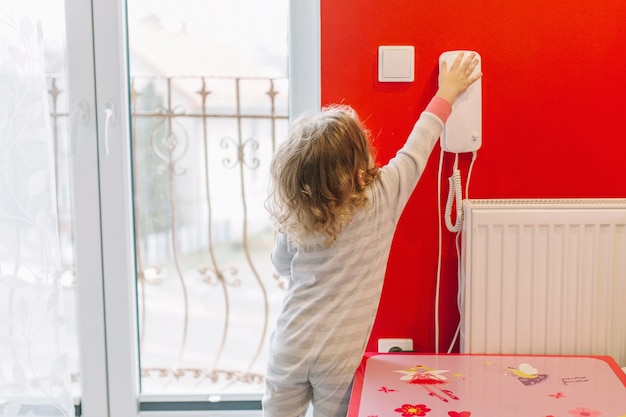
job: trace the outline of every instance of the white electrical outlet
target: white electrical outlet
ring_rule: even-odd
[[[382,338],[378,340],[378,352],[389,352],[391,348],[397,347],[405,351],[413,351],[413,340],[409,338]]]

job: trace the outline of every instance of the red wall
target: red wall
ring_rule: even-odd
[[[375,136],[379,162],[385,163],[402,144],[416,119],[436,90],[438,55],[445,50],[470,49],[481,53],[483,70],[483,142],[471,176],[470,198],[533,198],[626,197],[626,176],[623,172],[626,149],[626,4],[623,0],[513,1],[500,4],[491,0],[458,1],[446,0],[321,0],[321,66],[322,104],[341,102],[354,106]],[[434,299],[437,264],[437,183],[440,150],[438,146],[432,155],[427,169],[401,219],[392,248],[383,295],[368,350],[376,350],[376,340],[381,337],[413,337],[416,350],[434,351]],[[458,322],[456,307],[456,256],[453,237],[444,227],[440,350],[446,351]],[[379,45],[414,45],[416,58],[415,83],[378,83],[377,78],[377,49]],[[444,161],[444,199],[453,158],[447,155]],[[470,154],[461,157],[462,177],[466,180]]]

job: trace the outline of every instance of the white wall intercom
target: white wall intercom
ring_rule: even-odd
[[[465,91],[458,96],[453,105],[453,110],[445,125],[441,138],[441,145],[444,151],[455,153],[461,153],[472,152],[478,150],[482,143],[482,86],[480,78]],[[460,52],[464,52],[465,56],[471,53],[475,53],[479,62],[474,71],[477,72],[481,71],[481,58],[479,54],[473,51],[469,51],[456,50],[442,53],[439,58],[439,67],[445,61],[449,69]]]

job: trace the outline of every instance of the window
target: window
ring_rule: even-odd
[[[246,0],[227,2],[161,2],[128,0],[128,35],[133,181],[134,226],[139,316],[139,355],[141,366],[142,394],[169,393],[262,393],[268,333],[283,294],[283,283],[275,276],[268,255],[273,243],[274,232],[264,208],[268,168],[273,152],[287,129],[287,6],[285,1],[262,2]]]
[[[306,22],[317,15],[317,2],[289,9],[287,0],[260,2],[255,0],[221,1],[93,1],[67,0],[66,44],[58,46],[67,50],[67,71],[49,70],[48,77],[52,124],[60,136],[56,160],[59,180],[60,226],[67,266],[64,279],[69,311],[76,309],[78,321],[69,325],[74,344],[70,350],[75,394],[82,397],[82,415],[127,415],[165,409],[259,410],[268,339],[282,297],[284,284],[268,262],[274,231],[264,208],[268,164],[276,147],[286,133],[289,113],[317,106],[318,82],[310,82],[318,61],[314,48],[309,49],[312,64],[302,61],[301,96],[310,95],[310,99],[287,100],[294,79],[287,79],[288,18]],[[64,14],[58,10],[49,16],[58,22]],[[309,31],[315,24],[297,25]]]

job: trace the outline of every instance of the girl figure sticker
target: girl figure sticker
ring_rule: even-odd
[[[451,372],[448,370],[438,370],[421,365],[417,365],[411,368],[403,370],[399,370],[393,371],[404,374],[400,379],[409,383],[421,386],[428,392],[430,396],[437,398],[443,402],[447,402],[451,399],[456,400],[460,399],[450,390],[439,387],[439,385],[449,384],[449,379],[442,373]]]

